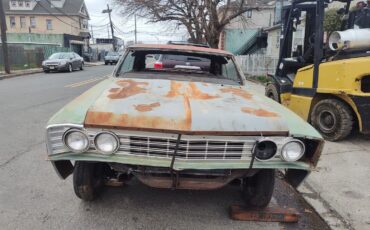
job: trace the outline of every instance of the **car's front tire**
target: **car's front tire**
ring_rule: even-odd
[[[68,64],[68,72],[73,72],[73,69],[72,64]]]
[[[76,161],[73,173],[73,185],[76,196],[85,201],[92,201],[96,199],[101,193],[104,186],[104,163],[85,162],[81,161]]]
[[[108,62],[105,62],[105,65],[108,65]]]
[[[80,68],[81,71],[84,70],[84,63],[82,61]]]
[[[50,73],[50,70],[44,70],[44,73]]]
[[[252,177],[248,177],[243,179],[242,188],[242,195],[246,205],[249,207],[258,208],[263,208],[267,207],[271,200],[274,188],[275,182],[275,169],[262,169]]]

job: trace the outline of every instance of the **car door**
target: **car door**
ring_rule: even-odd
[[[79,67],[78,60],[75,54],[73,53],[71,53],[71,56],[72,60],[71,58],[73,67],[75,69]]]
[[[82,63],[83,59],[83,58],[76,53],[74,53],[76,59],[77,67],[80,67]]]

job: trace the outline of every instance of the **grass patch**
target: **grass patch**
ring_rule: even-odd
[[[271,82],[271,78],[265,75],[261,75],[253,76],[249,75],[251,76],[247,76],[247,79],[254,81],[255,81],[259,82],[263,84],[267,84],[267,83]]]
[[[39,68],[39,66],[37,64],[31,63],[29,67],[26,63],[25,65],[17,64],[10,65],[10,69],[11,71],[18,70],[23,70],[28,69]],[[0,66],[0,72],[6,71],[4,69],[4,67],[1,63]]]

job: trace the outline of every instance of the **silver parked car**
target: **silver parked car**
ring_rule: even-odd
[[[105,61],[105,65],[108,65],[108,63],[111,64],[117,64],[118,61],[120,57],[120,54],[117,52],[108,52],[105,57],[104,59]]]
[[[66,71],[71,72],[74,70],[78,69],[83,70],[84,66],[84,62],[83,58],[76,53],[72,52],[58,52],[60,53],[55,53],[51,55],[48,59],[43,61],[42,63],[42,67],[45,73],[47,73],[51,71]]]

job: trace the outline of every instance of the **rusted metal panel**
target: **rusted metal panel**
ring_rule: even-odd
[[[163,44],[138,44],[128,47],[128,49],[132,50],[141,50],[139,49],[146,50],[153,50],[168,51],[189,52],[204,53],[220,55],[227,56],[232,56],[232,54],[231,53],[224,50],[203,47],[180,45],[182,46],[177,45]]]
[[[225,186],[233,180],[240,177],[246,173],[245,171],[238,171],[240,172],[235,172],[230,175],[226,177],[204,178],[191,177],[187,177],[177,176],[175,186],[174,188],[179,189],[203,190],[218,189]],[[173,188],[173,178],[166,176],[153,176],[134,173],[135,177],[139,179],[140,181],[148,186],[158,188]]]
[[[118,79],[113,81],[89,109],[84,122],[86,127],[99,127],[147,130],[157,130],[185,132],[252,132],[262,134],[266,132],[289,132],[284,115],[270,110],[268,103],[262,101],[260,97],[240,86],[226,86],[218,84],[206,84],[198,82],[192,82],[156,79],[133,79]]]
[[[259,210],[253,209],[247,209],[240,206],[238,206],[234,205],[230,207],[230,215],[231,219],[243,221],[252,221],[275,222],[280,222],[291,223],[298,222],[300,215],[295,209],[291,208],[286,208],[286,209],[275,207],[268,207],[264,209]]]

